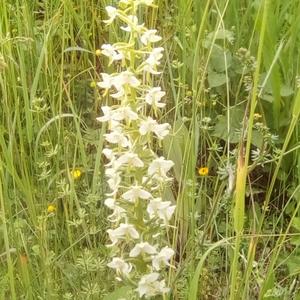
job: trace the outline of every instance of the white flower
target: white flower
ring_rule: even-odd
[[[108,148],[104,148],[102,151],[102,152],[107,159],[111,161],[112,161],[116,158],[115,157],[113,150],[112,150]]]
[[[139,168],[144,166],[144,165],[143,161],[139,158],[137,154],[128,152],[129,153],[125,153],[119,157],[116,161],[116,163],[119,167],[125,164],[131,167],[139,167]]]
[[[107,182],[110,188],[113,192],[112,191],[111,195],[115,195],[118,191],[119,186],[121,182],[121,178],[119,173],[116,173],[108,179]]]
[[[128,106],[117,108],[119,109],[112,110],[112,108],[108,106],[102,106],[101,108],[103,112],[103,116],[102,117],[98,117],[97,120],[101,122],[109,122],[126,120],[136,120],[138,119],[138,115],[129,107]]]
[[[127,32],[124,36],[127,40],[112,44],[103,44],[96,54],[101,54],[107,57],[110,65],[115,61],[121,61],[110,74],[101,72],[101,79],[97,84],[104,94],[119,100],[111,106],[103,105],[101,115],[96,119],[100,122],[107,122],[107,131],[104,135],[105,143],[109,145],[102,150],[105,162],[105,174],[108,185],[104,205],[109,208],[111,213],[107,218],[112,224],[112,228],[107,231],[112,246],[117,245],[113,252],[114,258],[106,265],[116,271],[116,279],[121,281],[129,275],[134,279],[139,278],[136,288],[140,298],[146,299],[164,294],[170,291],[159,272],[168,266],[174,253],[172,249],[161,245],[165,232],[159,228],[167,225],[174,213],[176,207],[169,201],[164,201],[160,198],[152,198],[161,196],[163,192],[162,187],[172,178],[166,176],[175,163],[162,157],[157,157],[154,150],[162,143],[155,144],[152,150],[152,143],[144,142],[149,138],[154,137],[160,141],[170,133],[170,123],[160,123],[146,114],[148,110],[156,116],[161,108],[167,106],[162,99],[166,94],[160,87],[151,87],[153,74],[159,74],[164,49],[161,47],[153,48],[162,38],[155,29],[147,29],[136,16],[146,14],[139,5],[144,5],[156,7],[153,0],[120,0],[115,2],[117,7],[109,6],[105,7],[108,17],[104,22],[109,25],[116,19],[122,22],[121,29]],[[145,262],[145,270],[140,273],[139,264],[141,259]],[[147,228],[149,222],[155,223],[149,234]],[[137,270],[131,275],[132,269],[136,266]],[[138,226],[135,222],[136,217],[140,221]],[[127,61],[128,69],[124,66]]]
[[[164,103],[160,103],[162,97],[164,97],[166,93],[163,90],[162,92],[160,87],[155,87],[151,89],[150,89],[146,95],[145,94],[145,99],[146,103],[147,103],[155,108],[161,108],[165,107],[166,104]]]
[[[128,71],[123,71],[116,77],[115,81],[116,85],[123,85],[127,84],[132,87],[138,87],[140,85],[140,81],[136,78],[132,72]]]
[[[160,65],[160,60],[163,56],[164,55],[160,52],[164,51],[164,48],[160,47],[159,48],[155,48],[151,50],[153,51],[150,53],[148,58],[146,59],[144,68],[143,69],[148,72],[152,74],[159,74],[161,73],[157,71],[157,66]]]
[[[133,111],[132,110],[130,107],[126,106],[125,107],[121,107],[117,109],[113,112],[113,119],[117,121],[121,121],[125,119],[126,120],[137,120],[138,118],[138,114]]]
[[[101,75],[103,80],[102,82],[98,82],[97,84],[100,88],[109,89],[112,87],[114,79],[114,76],[110,75],[106,73],[101,73]]]
[[[126,210],[121,207],[117,205],[116,204],[116,200],[112,198],[107,198],[104,202],[104,203],[109,209],[113,210],[112,214],[108,216],[108,220],[112,222],[119,222],[122,218],[126,216]]]
[[[112,23],[117,16],[118,14],[118,12],[116,8],[111,6],[106,6],[105,8],[107,13],[109,17],[109,19],[107,20],[102,21],[109,25],[110,24]]]
[[[141,37],[141,42],[145,45],[149,44],[150,43],[154,43],[159,41],[163,38],[160,37],[162,36],[156,35],[157,30],[153,29],[149,30],[147,30]]]
[[[120,129],[115,129],[109,133],[104,135],[107,142],[114,144],[118,144],[120,146],[125,148],[130,146],[130,143],[128,139]]]
[[[123,71],[118,75],[114,77],[113,83],[117,91],[118,92],[110,95],[114,98],[118,98],[122,97],[125,93],[124,88],[125,85],[129,85],[131,87],[135,88],[139,86],[140,85],[140,81],[136,78],[132,72],[128,71]]]
[[[164,48],[160,47],[156,48],[153,48],[151,53],[150,53],[148,58],[147,58],[146,62],[152,66],[156,66],[160,64],[160,60],[163,56],[162,52],[164,51]]]
[[[132,186],[129,190],[122,195],[122,198],[130,202],[135,202],[138,198],[146,200],[148,199],[153,197],[152,196],[149,192],[145,190],[140,186]]]
[[[153,119],[150,117],[148,117],[147,120],[141,121],[139,131],[141,135],[145,135],[149,133],[150,132],[152,132],[154,127],[157,125],[157,121]]]
[[[115,205],[113,209],[113,213],[112,214],[108,216],[108,220],[111,222],[115,222],[115,223],[119,222],[122,218],[126,217],[126,210],[121,207],[117,205]]]
[[[138,285],[137,291],[138,291],[140,297],[146,296],[144,297],[148,298],[153,297],[160,294],[164,294],[168,292],[169,292],[169,288],[166,288],[164,280],[158,281],[159,275],[159,273],[149,273],[151,274],[144,275],[139,282]]]
[[[97,83],[97,84],[100,88],[109,89],[113,86],[116,88],[117,92],[110,95],[114,98],[119,98],[123,96],[125,92],[124,91],[124,85],[128,85],[135,88],[139,86],[140,85],[140,81],[136,78],[132,72],[128,71],[124,71],[117,75],[112,75],[105,73],[101,73],[101,74],[103,81]]]
[[[168,247],[164,247],[157,255],[153,256],[152,261],[153,268],[157,271],[166,266],[167,266],[171,265],[168,263],[175,253],[174,250]]]
[[[129,256],[132,257],[136,257],[140,255],[149,254],[156,254],[157,252],[154,246],[151,245],[147,242],[143,242],[136,244],[134,248],[130,251]]]
[[[110,188],[113,192],[109,194],[110,196],[115,195],[118,191],[119,186],[121,182],[121,177],[119,172],[117,172],[117,169],[114,163],[112,163],[112,167],[110,168],[106,168],[105,173],[105,175],[109,178],[107,182]]]
[[[132,265],[125,262],[122,258],[116,257],[114,257],[111,262],[106,265],[111,268],[116,269],[116,272],[123,275],[128,275],[132,269]]]
[[[141,135],[145,135],[149,133],[150,132],[154,132],[160,140],[161,139],[162,139],[169,134],[170,125],[167,123],[162,124],[158,124],[156,120],[155,120],[150,117],[148,117],[147,120],[141,121],[139,131]]]
[[[123,54],[118,51],[113,45],[109,44],[103,44],[101,48],[102,50],[102,54],[108,57],[109,57],[110,63],[114,62],[112,61],[117,61],[122,59],[124,58]]]
[[[104,203],[108,208],[113,209],[114,209],[116,205],[115,203],[115,199],[111,198],[107,198],[104,202]]]
[[[143,30],[144,23],[139,25],[138,23],[138,19],[137,17],[133,15],[129,15],[127,19],[127,26],[120,26],[121,29],[127,32],[133,32],[131,31],[141,32],[142,28]]]
[[[162,177],[167,177],[166,174],[174,165],[174,164],[171,160],[167,160],[163,157],[161,155],[161,157],[154,159],[150,164],[148,170],[148,174],[149,176],[158,175]]]
[[[107,122],[112,120],[113,115],[113,111],[111,107],[107,106],[102,106],[101,109],[103,113],[103,116],[101,117],[97,117],[96,120],[100,122]]]
[[[153,128],[153,132],[155,133],[158,138],[159,139],[161,140],[169,134],[170,126],[170,124],[166,123],[162,124],[158,124]]]
[[[111,168],[106,168],[105,170],[105,174],[106,176],[111,178],[112,177],[117,176],[115,175],[120,173],[117,172],[117,168],[114,164]]]
[[[171,219],[174,212],[176,208],[176,205],[171,205],[171,202],[169,201],[161,201],[161,198],[156,198],[152,200],[151,199],[147,207],[147,211],[149,215],[150,219],[157,217],[162,220],[166,223]]]
[[[119,227],[113,230],[112,229],[108,229],[107,231],[112,242],[112,245],[116,244],[119,240],[120,239],[126,238],[129,239],[137,239],[139,238],[139,234],[132,224],[129,224],[121,223]]]

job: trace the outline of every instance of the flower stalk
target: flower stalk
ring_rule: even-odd
[[[137,18],[137,10],[146,6],[155,7],[153,0],[119,0],[118,7],[106,6],[108,19],[104,21],[108,26],[117,20],[121,23],[120,29],[127,33],[127,40],[113,44],[103,44],[100,53],[108,59],[108,66],[115,66],[116,73],[101,73],[102,80],[97,84],[112,104],[102,105],[102,115],[96,120],[108,124],[108,131],[105,135],[106,146],[103,150],[103,154],[108,162],[105,166],[105,172],[109,189],[104,203],[112,212],[108,218],[111,223],[111,227],[108,231],[112,256],[112,260],[108,263],[109,267],[115,270],[117,280],[134,285],[138,296],[142,298],[149,298],[168,293],[169,289],[166,285],[167,274],[174,251],[168,246],[167,233],[170,227],[170,222],[175,210],[175,206],[165,198],[165,190],[172,182],[172,178],[169,173],[175,163],[156,153],[163,139],[169,134],[171,127],[168,123],[160,124],[157,119],[166,105],[163,101],[165,93],[160,87],[152,84],[161,73],[159,69],[164,49],[153,45],[162,39],[157,33],[157,29],[149,29]]]

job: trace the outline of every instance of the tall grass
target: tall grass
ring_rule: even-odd
[[[299,130],[300,98],[298,90],[299,61],[300,1],[176,0],[159,0],[157,9],[152,10],[143,18],[149,27],[158,27],[162,36],[166,59],[161,80],[168,96],[166,114],[162,117],[173,124],[173,134],[163,144],[165,154],[175,162],[174,172],[175,184],[166,196],[177,203],[174,234],[171,238],[177,254],[168,278],[173,289],[168,299],[300,299],[299,282],[299,161]],[[105,189],[101,154],[105,129],[94,121],[104,100],[94,84],[103,70],[103,60],[94,54],[102,43],[116,40],[115,32],[103,27],[104,9],[111,1],[56,0],[46,1],[16,1],[0,1],[0,284],[0,299],[114,299],[111,293],[119,286],[106,266],[108,255],[106,229],[107,212],[103,204]],[[246,48],[255,60],[249,72],[239,60],[240,48]],[[279,135],[273,144],[259,132],[257,123],[264,124],[264,135]],[[197,170],[201,167],[209,167],[208,175],[200,176]],[[258,160],[253,159],[253,151],[258,147],[262,151]],[[51,214],[47,211],[48,205],[54,205],[57,210]],[[73,170],[80,170],[79,179],[73,176]],[[207,116],[212,120],[206,127],[203,121]],[[244,83],[248,80],[251,87],[248,91]],[[215,73],[223,74],[216,79]],[[257,121],[257,112],[262,116]]]

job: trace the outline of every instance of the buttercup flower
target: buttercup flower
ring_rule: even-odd
[[[95,81],[91,81],[90,83],[90,87],[93,88],[94,88],[98,85],[97,84]]]
[[[56,210],[56,206],[53,204],[49,204],[47,208],[47,212],[50,213],[54,213]]]
[[[208,175],[209,171],[208,167],[200,167],[198,170],[198,172],[200,176],[204,176]]]
[[[101,50],[99,49],[98,48],[95,52],[96,57],[97,56],[100,56],[101,54]]]
[[[76,180],[77,179],[79,179],[80,178],[82,174],[80,169],[75,169],[71,171],[70,170],[71,177]]]

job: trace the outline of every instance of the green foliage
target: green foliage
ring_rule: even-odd
[[[300,222],[299,205],[300,160],[299,149],[299,58],[300,0],[269,1],[264,42],[260,40],[264,1],[220,1],[178,0],[174,1],[157,1],[158,7],[155,14],[146,16],[145,22],[149,25],[156,23],[162,36],[166,59],[161,80],[167,93],[167,111],[162,118],[173,124],[173,134],[164,141],[164,154],[175,162],[174,175],[177,182],[166,191],[165,197],[178,202],[178,213],[170,237],[177,252],[169,277],[172,293],[169,299],[230,299],[230,288],[239,290],[234,299],[300,299],[299,268]],[[94,54],[99,45],[115,40],[115,34],[103,25],[104,7],[109,1],[50,1],[9,1],[0,1],[0,270],[0,299],[133,299],[131,287],[117,288],[114,275],[107,270],[108,252],[106,246],[107,212],[103,204],[104,195],[106,191],[101,154],[105,129],[95,122],[101,104],[107,101],[94,85],[103,69],[102,60]],[[243,157],[248,131],[252,131],[244,192],[245,216],[239,246],[233,229],[238,157]],[[234,261],[234,248],[236,268],[235,281],[230,283],[230,268]],[[208,167],[208,174],[204,176],[198,174],[199,167]],[[76,180],[72,175],[74,169],[80,169],[81,175]],[[46,208],[51,204],[55,206],[56,212],[49,213]],[[258,49],[262,51],[259,71],[257,67],[259,58]]]

